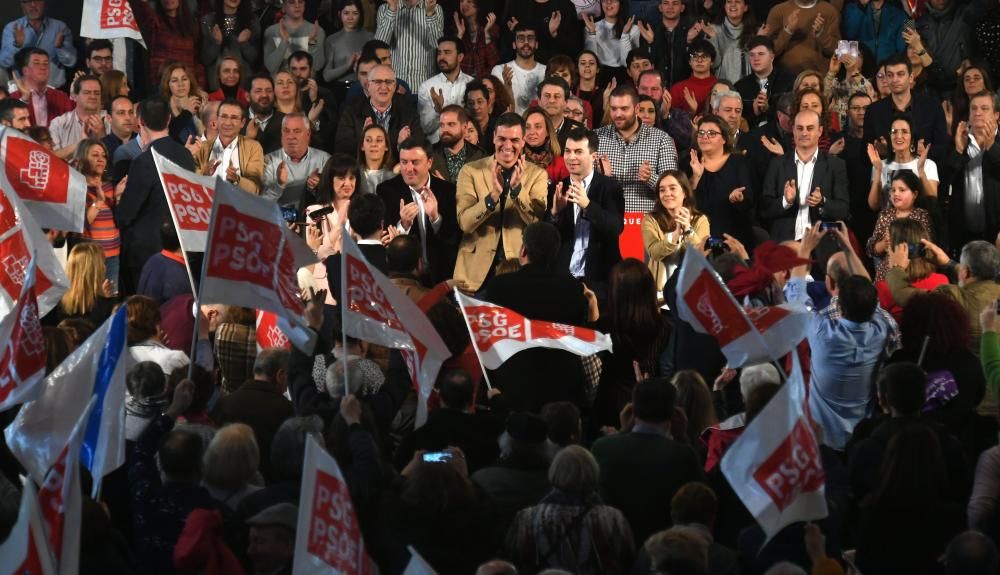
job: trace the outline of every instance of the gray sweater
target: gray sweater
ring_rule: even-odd
[[[342,29],[326,39],[325,51],[327,65],[323,72],[323,78],[326,82],[341,81],[355,81],[357,77],[352,65],[354,53],[360,53],[365,43],[374,38],[373,34],[366,30],[348,30]]]
[[[297,50],[307,50],[313,58],[313,70],[321,70],[325,64],[324,44],[326,40],[325,32],[319,27],[314,43],[310,45],[309,38],[315,24],[305,21],[297,28],[288,30],[288,42],[281,38],[280,23],[273,24],[265,30],[263,40],[264,65],[271,74],[276,74],[287,61],[288,57]]]

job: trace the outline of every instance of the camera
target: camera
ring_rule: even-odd
[[[706,247],[710,250],[713,255],[717,255],[723,253],[729,249],[725,242],[724,238],[715,236],[710,236],[706,242]]]
[[[839,222],[832,222],[822,221],[819,228],[823,231],[838,230],[840,226]]]
[[[298,223],[300,220],[299,210],[294,206],[281,206],[282,217],[284,221],[290,224]]]

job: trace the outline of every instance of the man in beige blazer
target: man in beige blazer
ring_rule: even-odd
[[[235,100],[225,100],[218,106],[218,137],[201,143],[193,153],[197,173],[205,175],[217,175],[246,191],[256,195],[260,194],[264,164],[264,156],[262,146],[256,141],[239,135],[245,123],[242,106]]]
[[[546,171],[526,161],[522,156],[525,129],[523,119],[515,113],[505,113],[498,118],[494,134],[495,155],[466,164],[458,175],[456,204],[458,223],[463,235],[460,245],[454,275],[460,288],[469,293],[476,293],[493,274],[496,262],[519,257],[522,244],[522,231],[529,224],[542,220],[546,209],[548,177]]]

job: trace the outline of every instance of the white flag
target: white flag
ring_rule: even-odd
[[[342,237],[342,272],[341,309],[344,331],[349,335],[384,346],[400,349],[412,380],[417,384],[418,402],[415,426],[420,427],[426,421],[428,400],[441,365],[452,355],[431,322],[415,303],[377,269],[369,264],[346,229]]]
[[[128,0],[84,0],[83,12],[80,35],[85,38],[100,39],[132,38],[141,44],[145,48],[146,46]]]
[[[76,232],[83,232],[87,200],[87,184],[84,176],[49,150],[15,129],[5,127],[0,129],[0,154],[5,160],[5,169],[0,172],[0,182],[5,190],[12,190],[19,196],[42,228]]]
[[[480,361],[488,369],[496,369],[511,357],[522,350],[539,347],[557,349],[584,356],[612,350],[612,342],[609,336],[591,329],[552,322],[529,319],[508,308],[466,296],[456,290],[456,298],[463,310]]]
[[[717,340],[729,366],[735,368],[750,364],[764,363],[782,358],[805,338],[810,314],[804,306],[789,304],[751,308],[741,306],[698,250],[687,250],[681,267],[677,289],[677,304],[679,317],[689,323],[695,331],[711,335]]]
[[[304,306],[300,298],[296,274],[297,270],[318,261],[307,244],[287,227],[278,205],[272,201],[249,194],[217,177],[199,298],[201,304],[220,303],[258,309],[273,312],[296,328],[286,332],[295,346],[311,354],[317,335],[309,329],[303,316]]]
[[[29,266],[27,277],[15,306],[0,322],[0,411],[33,399],[41,392],[41,382],[45,375],[46,361],[46,343],[39,317],[37,300],[34,289],[36,273],[36,267],[33,259]]]
[[[35,481],[40,484],[69,440],[74,427],[92,397],[97,398],[83,437],[80,460],[91,472],[94,480],[93,497],[97,498],[103,477],[123,464],[125,459],[124,401],[125,397],[125,378],[131,359],[126,346],[126,307],[122,306],[98,330],[62,362],[44,381],[40,397],[22,407],[15,420],[4,432],[10,449]]]
[[[407,546],[408,550],[411,554],[411,558],[402,575],[437,575],[436,571],[429,565],[426,561],[412,546]]]
[[[366,550],[357,518],[346,482],[336,462],[319,444],[314,437],[308,436],[304,460],[296,536],[293,575],[306,575],[336,573],[346,575],[368,575],[375,572],[375,567]]]
[[[35,286],[39,315],[43,316],[56,306],[67,289],[69,284],[66,274],[41,228],[22,200],[9,187],[0,185],[0,253],[0,317],[6,316],[16,305],[28,274],[29,263],[34,257],[36,264]]]
[[[177,231],[179,241],[184,252],[205,252],[208,239],[208,233],[211,217],[215,181],[215,177],[198,175],[181,167],[152,148],[152,154],[166,198],[173,222]]]
[[[32,481],[27,481],[24,486],[17,522],[12,529],[7,539],[0,547],[0,575],[57,575],[50,549],[47,544],[43,522],[39,512],[36,493]]]
[[[738,496],[760,525],[769,540],[783,528],[791,523],[821,519],[828,515],[825,494],[825,477],[818,446],[806,408],[806,392],[797,354],[793,354],[793,368],[788,380],[727,451],[721,462],[721,470]]]

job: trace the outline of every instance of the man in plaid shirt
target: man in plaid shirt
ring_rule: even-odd
[[[612,124],[596,130],[600,140],[598,152],[605,175],[610,175],[621,183],[625,199],[625,212],[649,213],[655,205],[657,198],[655,186],[659,177],[664,171],[677,168],[677,153],[673,139],[663,131],[653,127],[642,125],[637,116],[638,94],[631,85],[622,85],[614,89],[610,96],[610,112]]]

